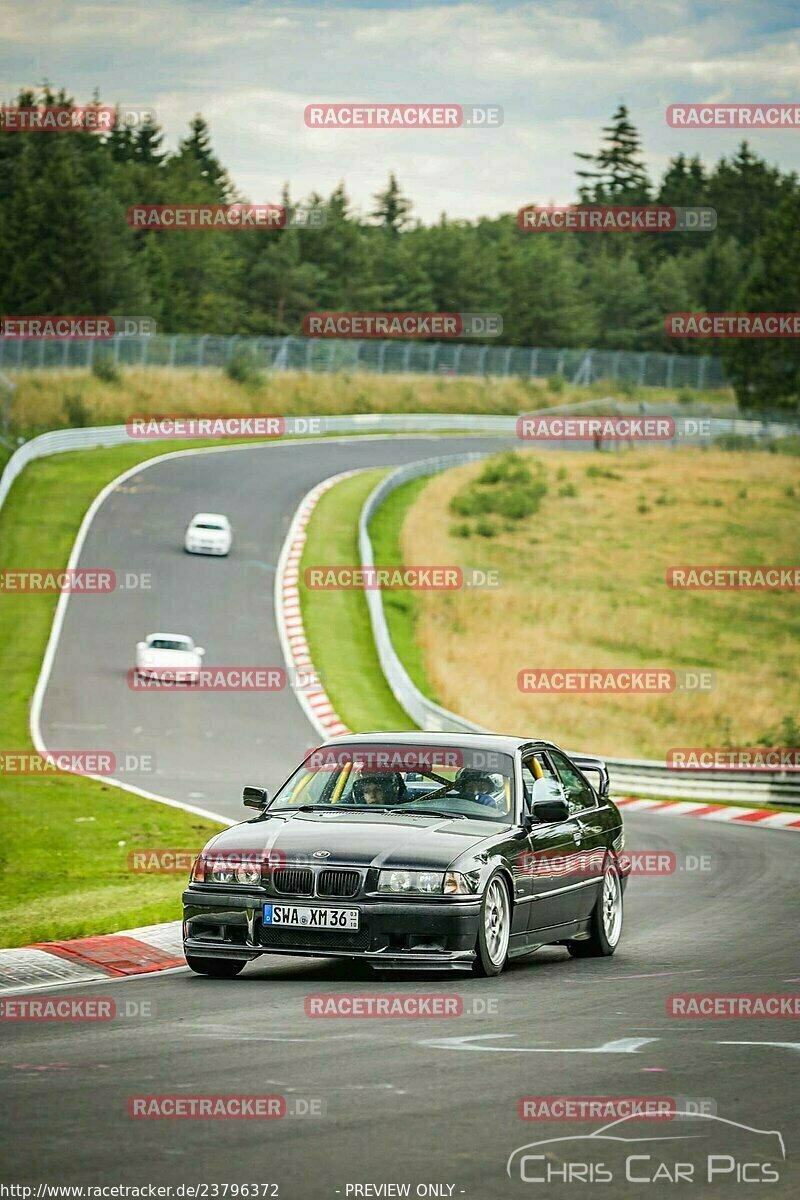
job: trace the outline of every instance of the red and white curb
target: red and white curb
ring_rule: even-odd
[[[145,974],[186,966],[183,950],[181,921],[174,921],[110,934],[59,941],[38,943],[26,947],[0,951],[0,994],[37,989],[65,984],[77,984]]]
[[[316,681],[309,687],[297,687],[295,695],[317,734],[324,739],[352,732],[337,713],[314,669],[302,619],[299,586],[300,563],[307,539],[307,531],[310,519],[321,497],[335,485],[362,472],[366,467],[340,473],[325,480],[309,491],[301,502],[293,518],[277,564],[275,586],[275,613],[278,632],[290,677],[296,679],[307,678]]]
[[[662,815],[695,817],[700,819],[750,827],[764,827],[791,830],[800,830],[800,812],[778,811],[745,808],[740,806],[720,804],[711,804],[694,801],[675,801],[627,797],[614,799],[617,806],[628,812],[652,813]]]

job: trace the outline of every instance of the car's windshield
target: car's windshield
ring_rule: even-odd
[[[192,649],[192,644],[190,640],[186,639],[181,639],[155,638],[149,640],[148,644],[151,649],[172,650],[184,651]]]
[[[393,812],[441,814],[505,822],[511,821],[514,808],[513,760],[510,755],[475,748],[386,745],[381,747],[343,746],[329,747],[313,752],[278,792],[270,811],[310,806],[346,808],[362,807]]]

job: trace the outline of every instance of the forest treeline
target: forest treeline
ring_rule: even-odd
[[[423,225],[393,174],[368,212],[356,211],[342,182],[329,194],[298,196],[242,197],[216,154],[207,123],[195,115],[175,152],[166,151],[158,124],[100,132],[21,132],[0,128],[0,313],[8,315],[148,314],[165,333],[302,335],[303,316],[312,311],[389,311],[498,312],[503,316],[504,344],[723,354],[740,399],[748,407],[795,410],[800,406],[800,355],[796,338],[713,342],[666,337],[663,318],[669,312],[800,312],[800,191],[797,178],[765,162],[746,141],[730,156],[708,165],[695,154],[675,156],[657,181],[646,173],[638,131],[621,105],[591,151],[577,148],[576,203],[712,206],[718,225],[712,233],[521,232],[515,213],[467,220],[447,217]],[[324,206],[327,220],[322,227],[242,232],[172,232],[132,229],[125,216],[134,204],[227,203],[243,200]],[[21,92],[17,105],[74,105],[64,91]],[[519,204],[548,203],[537,191],[534,163],[529,192]]]

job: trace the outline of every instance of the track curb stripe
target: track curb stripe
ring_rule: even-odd
[[[681,801],[669,801],[632,797],[614,798],[617,806],[631,811],[661,815],[694,817],[707,820],[720,821],[751,827],[766,827],[792,831],[800,831],[800,814],[788,811],[773,811],[761,809],[749,809],[731,805]]]

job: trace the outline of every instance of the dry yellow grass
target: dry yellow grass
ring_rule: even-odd
[[[545,380],[498,379],[350,374],[315,374],[288,372],[262,375],[260,383],[239,385],[219,369],[124,368],[120,383],[105,383],[86,370],[50,370],[19,372],[11,417],[19,428],[52,428],[68,423],[64,399],[79,396],[87,424],[124,423],[131,414],[264,414],[316,415],[353,413],[436,412],[513,414],[559,404],[600,397],[614,392],[610,383],[554,391]],[[647,389],[648,401],[675,401],[675,392],[664,389]],[[703,392],[702,399],[715,403],[731,403],[730,391]]]
[[[636,450],[615,454],[537,453],[545,465],[549,489],[539,512],[490,538],[452,536],[459,519],[448,512],[449,498],[483,468],[475,464],[434,477],[407,515],[400,540],[407,563],[455,563],[499,568],[504,586],[490,591],[419,594],[418,634],[429,679],[446,706],[490,728],[551,739],[570,748],[593,750],[615,756],[663,759],[670,746],[757,745],[787,717],[800,715],[800,690],[796,666],[800,604],[796,592],[676,592],[665,585],[665,571],[671,564],[789,564],[797,561],[800,496],[797,458],[758,452]],[[647,695],[532,695],[519,692],[516,675],[524,668],[650,667],[710,669],[717,674],[712,692]],[[590,466],[612,469],[620,480],[586,477]],[[575,498],[557,494],[569,482],[578,490]]]

